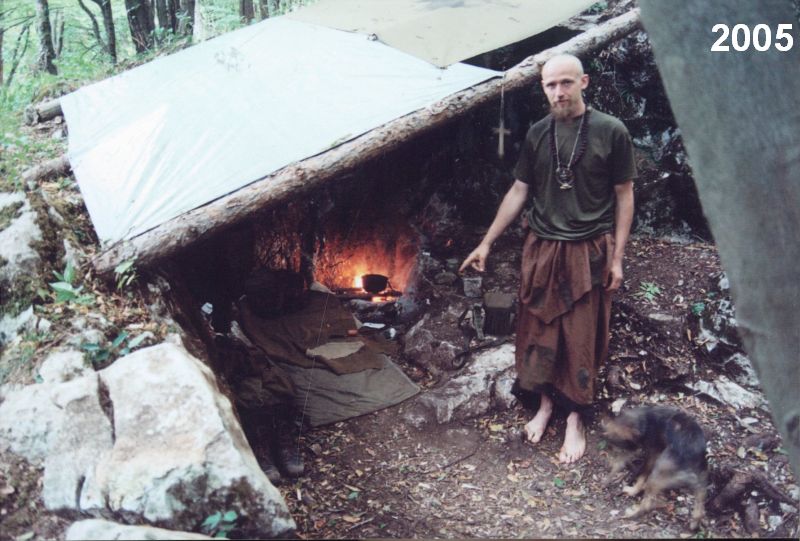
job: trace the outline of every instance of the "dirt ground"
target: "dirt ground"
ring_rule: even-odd
[[[565,420],[556,416],[542,442],[535,446],[520,439],[520,429],[532,414],[519,407],[463,422],[417,430],[402,421],[403,405],[335,425],[306,431],[299,441],[307,463],[307,475],[279,486],[298,525],[298,536],[306,538],[599,537],[647,538],[660,537],[781,537],[798,535],[797,499],[796,485],[777,433],[766,409],[736,410],[686,388],[684,383],[721,374],[724,370],[704,357],[693,340],[691,325],[654,327],[646,315],[656,312],[685,318],[693,304],[709,297],[709,286],[719,278],[719,261],[713,245],[700,242],[678,242],[634,236],[627,250],[625,287],[615,302],[610,358],[601,374],[601,393],[588,428],[588,451],[576,465],[561,465],[557,461]],[[698,419],[709,437],[710,488],[706,522],[699,532],[690,532],[688,525],[693,496],[679,492],[669,492],[663,507],[636,521],[620,518],[635,500],[620,493],[621,485],[600,486],[607,469],[607,448],[599,429],[599,418],[621,397],[630,405],[659,403],[683,408]],[[518,259],[518,240],[511,236],[495,252],[495,277],[486,277],[490,289]],[[423,387],[437,384],[419,366],[404,366]],[[728,482],[736,472],[749,482],[738,488]],[[718,497],[727,486],[725,498]]]

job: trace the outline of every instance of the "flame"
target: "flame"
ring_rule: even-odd
[[[357,275],[353,278],[353,285],[352,287],[356,288],[363,289],[363,285],[362,281],[361,274]]]

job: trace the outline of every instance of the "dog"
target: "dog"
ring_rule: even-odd
[[[644,492],[641,502],[625,511],[625,518],[639,517],[653,509],[660,493],[669,489],[687,487],[693,490],[695,499],[690,524],[691,530],[696,530],[704,519],[708,477],[706,453],[707,441],[702,428],[691,416],[678,409],[659,406],[643,406],[622,411],[617,417],[603,420],[601,424],[611,451],[611,470],[604,483],[609,485],[625,468],[632,465],[639,456],[643,454],[643,463],[634,484],[623,488],[625,495],[634,496]]]

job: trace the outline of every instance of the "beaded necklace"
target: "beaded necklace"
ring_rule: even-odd
[[[567,190],[572,188],[574,184],[575,178],[573,169],[580,160],[584,154],[588,145],[588,127],[587,118],[590,112],[590,108],[588,106],[582,116],[578,131],[569,161],[566,165],[562,165],[560,159],[557,147],[557,130],[555,118],[551,116],[550,125],[550,148],[552,160],[556,168],[556,178],[562,190]]]

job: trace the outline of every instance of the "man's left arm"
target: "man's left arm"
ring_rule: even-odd
[[[615,245],[610,272],[609,281],[606,287],[606,291],[616,291],[621,287],[623,279],[623,270],[622,263],[624,255],[625,246],[629,236],[633,218],[634,208],[633,180],[614,185],[616,199],[615,222]]]

